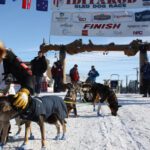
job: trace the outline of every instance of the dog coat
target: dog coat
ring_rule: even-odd
[[[65,120],[63,119],[67,117],[67,109],[65,103],[64,103],[62,98],[57,96],[45,96],[41,97],[37,97],[31,98],[31,101],[28,107],[24,113],[22,115],[21,113],[21,118],[24,119],[37,122],[38,120],[39,122],[39,117],[40,115],[44,115],[46,120],[53,114],[55,114],[60,118],[58,119]]]

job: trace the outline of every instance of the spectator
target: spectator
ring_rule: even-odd
[[[76,86],[77,82],[78,82],[80,77],[79,78],[78,65],[76,63],[74,66],[70,71],[70,77],[72,84]]]
[[[63,91],[62,90],[63,76],[63,69],[60,61],[56,61],[58,62],[54,62],[54,63],[51,70],[53,81],[54,79],[54,90],[52,91],[57,92]]]
[[[34,76],[35,92],[36,96],[40,96],[39,95],[41,91],[41,86],[42,78],[44,73],[47,69],[47,62],[45,57],[41,51],[39,51],[38,54],[39,55],[32,60],[31,61],[31,69]]]
[[[143,95],[144,93],[143,97],[147,97],[147,95],[148,93],[150,97],[150,63],[146,60],[141,68],[141,72],[143,76]]]
[[[99,74],[98,72],[93,65],[92,67],[91,65],[91,69],[88,74],[88,78],[87,78],[86,82],[95,83],[96,79],[97,76],[98,78]]]

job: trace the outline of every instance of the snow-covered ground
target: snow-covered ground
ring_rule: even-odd
[[[97,117],[95,112],[93,112],[93,108],[91,104],[85,103],[78,103],[77,107],[79,118],[74,118],[72,113],[71,117],[66,119],[67,123],[67,132],[65,141],[60,140],[56,141],[53,139],[56,134],[56,129],[54,125],[50,125],[46,124],[46,132],[47,146],[48,150],[150,150],[150,98],[144,98],[138,94],[117,94],[119,102],[122,106],[119,110],[117,117],[111,116],[108,106],[104,104],[102,107],[102,111],[103,117]],[[35,123],[32,123],[32,130],[36,140],[30,140],[30,145],[31,149],[36,150],[40,150],[41,146],[41,139],[39,126]],[[23,143],[24,131],[24,126],[23,129],[18,140],[12,141],[11,139],[6,145],[4,150],[12,150],[16,149]],[[15,134],[17,130],[14,119],[10,122],[12,123],[11,136]],[[64,93],[60,93],[58,94],[54,94],[64,97]],[[54,93],[50,93],[51,95]]]

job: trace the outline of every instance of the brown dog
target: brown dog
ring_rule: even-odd
[[[86,97],[86,99],[89,99],[87,100],[93,102],[93,105],[94,109],[93,109],[95,112],[95,103],[99,101],[98,112],[97,110],[97,115],[101,115],[100,114],[101,103],[106,102],[108,105],[111,111],[111,113],[114,117],[115,116],[117,115],[118,107],[119,109],[120,105],[118,105],[118,102],[115,92],[107,86],[99,83],[89,84],[90,83],[86,84],[85,83],[84,87],[88,93],[89,93],[90,97]]]
[[[10,122],[9,121],[11,117],[13,117],[12,113],[16,113],[11,111],[11,106],[10,108],[9,103],[5,102],[5,104],[3,105],[0,104],[0,136],[1,134],[0,139],[1,146],[2,144],[3,146],[6,142],[8,135],[10,126]],[[7,115],[2,115],[5,113]]]
[[[46,122],[50,124],[55,124],[55,125],[57,129],[57,134],[55,138],[56,140],[60,138],[60,125],[62,126],[63,134],[61,138],[61,139],[65,139],[66,127],[66,123],[65,119],[67,116],[67,110],[66,106],[63,101],[63,99],[57,96],[44,96],[40,98],[31,98],[28,105],[27,109],[24,111],[19,111],[15,109],[12,107],[13,101],[14,101],[13,96],[9,96],[5,97],[0,97],[0,118],[4,126],[6,121],[7,125],[9,121],[9,120],[18,115],[23,119],[29,120],[25,123],[25,137],[23,146],[26,146],[28,143],[28,136],[30,128],[31,121],[33,121],[39,124],[41,132],[42,141],[42,148],[46,147],[45,140],[45,133],[44,122]],[[2,135],[2,141],[0,141],[4,144],[6,143],[6,139],[7,135],[5,134]]]
[[[77,96],[76,90],[72,83],[68,83],[65,85],[67,89],[68,90],[64,99],[65,104],[66,102],[67,110],[68,110],[67,117],[69,117],[69,115],[72,110],[73,109],[75,117],[77,117],[77,110],[76,106]]]

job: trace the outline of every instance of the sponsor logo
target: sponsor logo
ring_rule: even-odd
[[[129,15],[123,14],[125,15],[121,14],[123,15],[114,15],[114,18],[120,19],[121,18],[132,18],[133,16],[134,15]]]
[[[99,14],[94,16],[94,20],[107,20],[111,19],[111,16],[106,14]]]
[[[74,25],[66,23],[65,23],[60,25],[62,27],[72,27]]]
[[[85,22],[86,20],[86,18],[84,17],[80,17],[80,15],[77,16],[77,17],[80,22]]]
[[[82,35],[84,36],[88,36],[88,30],[82,30]]]
[[[63,21],[65,21],[69,19],[69,17],[65,16],[66,15],[62,12],[60,12],[58,16],[55,16],[55,19],[60,22]]]
[[[135,13],[135,21],[139,22],[142,21],[150,21],[150,10],[148,10],[144,11]]]
[[[121,25],[122,24],[116,24],[111,23],[107,24],[85,24],[83,28],[84,29],[119,29]]]
[[[63,29],[62,32],[63,35],[67,35],[70,34],[70,31],[66,29]]]
[[[134,17],[133,13],[129,12],[121,12],[119,13],[114,13],[113,15],[113,19],[115,22],[120,21],[125,22],[129,21],[127,22],[133,21]]]
[[[91,14],[89,13],[73,13],[72,18],[73,22],[82,22],[80,23],[85,22],[91,22]]]
[[[66,2],[64,3],[69,4],[85,4],[83,5],[88,4],[93,4],[91,5],[96,4],[103,4],[101,5],[108,4],[117,4],[130,3],[134,3],[137,1],[135,0],[65,0]]]
[[[143,31],[133,31],[133,35],[143,35]]]
[[[146,25],[139,25],[133,24],[135,25],[128,25],[128,28],[148,28],[150,26]]]

